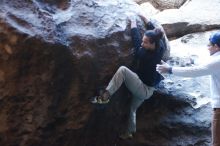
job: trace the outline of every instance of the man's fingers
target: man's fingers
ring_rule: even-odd
[[[163,65],[157,64],[156,67],[161,67]]]
[[[157,71],[160,73],[163,72],[160,70],[162,70],[161,66],[163,65],[157,65],[156,70]]]
[[[161,64],[165,64],[167,63],[162,60],[161,61]]]
[[[158,64],[157,63],[156,70],[159,70],[163,68],[165,66]]]

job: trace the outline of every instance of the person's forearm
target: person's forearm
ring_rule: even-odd
[[[173,67],[172,70],[172,74],[179,76],[186,77],[195,77],[207,75],[211,74],[211,70],[204,66],[196,66],[194,67]]]
[[[139,49],[141,46],[141,38],[140,33],[137,27],[135,27],[131,29],[131,34],[133,45],[135,49],[135,55],[136,53]]]

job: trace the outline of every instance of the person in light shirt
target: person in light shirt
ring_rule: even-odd
[[[210,55],[210,59],[205,63],[201,65],[190,67],[172,67],[163,61],[162,64],[157,64],[157,71],[161,73],[168,73],[179,76],[186,77],[196,77],[200,76],[211,75],[210,82],[211,102],[213,110],[212,129],[212,146],[220,146],[220,32],[215,32],[214,34],[210,36],[209,41],[208,48]]]

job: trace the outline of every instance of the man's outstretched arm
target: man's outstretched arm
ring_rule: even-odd
[[[134,53],[136,56],[139,49],[141,46],[142,40],[141,39],[141,35],[137,27],[136,20],[132,20],[134,19],[130,20],[131,22],[131,34],[133,46],[135,50],[134,49]]]

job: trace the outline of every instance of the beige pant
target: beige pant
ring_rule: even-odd
[[[220,108],[216,108],[218,109],[214,109],[213,112],[212,129],[212,146],[220,146]]]
[[[133,97],[131,101],[130,112],[129,114],[128,127],[127,131],[130,132],[136,132],[136,111],[140,105],[144,102],[144,100],[149,98],[153,93],[155,89],[153,88],[155,87],[150,87],[146,85],[139,79],[138,75],[130,70],[126,67],[125,66],[121,66],[114,75],[107,87],[106,90],[108,90],[110,94],[111,95],[112,95],[119,89],[123,82],[126,86],[133,95]]]
[[[146,99],[150,97],[153,93],[154,89],[154,87],[150,87],[144,84],[139,78],[137,74],[131,71],[131,70],[124,66],[121,66],[114,75],[107,87],[106,90],[108,90],[110,94],[111,95],[112,95],[119,89],[123,82],[126,86],[133,95],[134,96],[137,98],[142,99]]]

